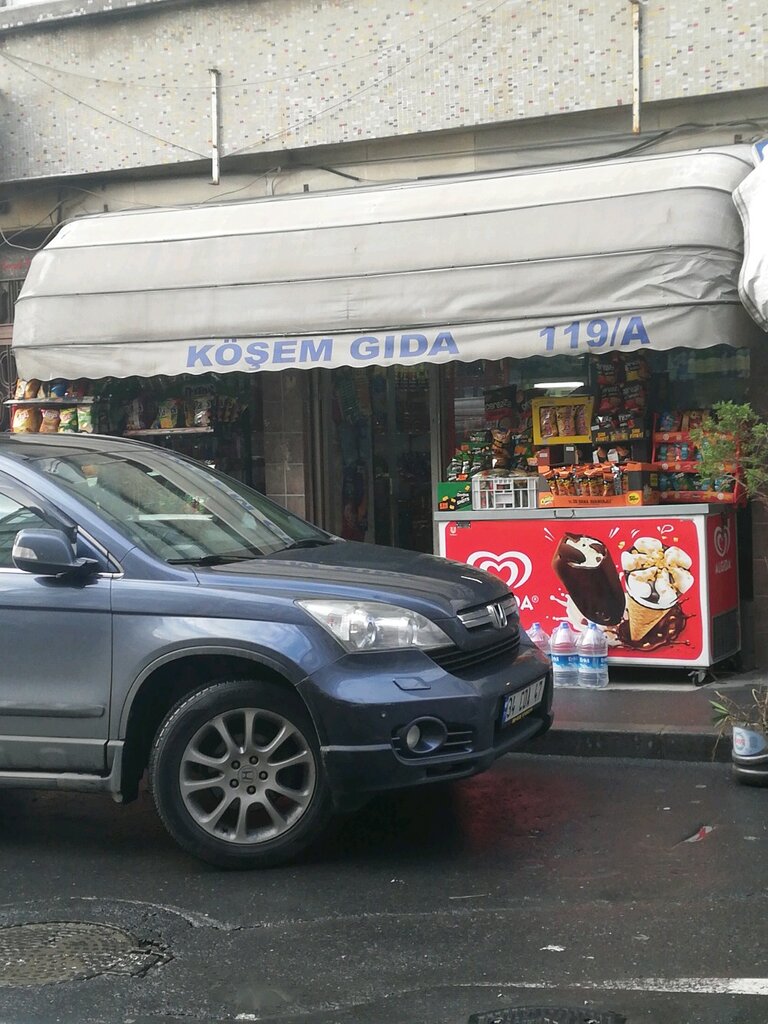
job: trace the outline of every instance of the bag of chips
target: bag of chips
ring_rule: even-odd
[[[570,405],[558,406],[555,409],[558,431],[558,435],[562,437],[570,437],[575,435],[575,425],[576,421],[574,407]]]
[[[182,399],[172,398],[162,400],[159,404],[157,415],[153,425],[155,429],[174,429],[183,424],[183,404]]]
[[[93,410],[92,406],[83,406],[78,409],[78,431],[84,433],[93,434]]]
[[[581,436],[589,435],[589,426],[586,413],[586,407],[582,404],[575,405],[575,434]]]
[[[126,422],[125,427],[126,431],[136,431],[144,428],[144,407],[141,399],[137,398],[128,403],[126,410]]]
[[[57,408],[46,408],[42,410],[42,419],[40,427],[40,433],[57,433],[59,429],[60,417],[60,410]]]
[[[600,399],[598,407],[598,413],[605,415],[610,415],[616,412],[621,408],[622,402],[621,388],[617,385],[610,385],[603,388],[600,395]]]
[[[598,383],[601,388],[619,383],[621,378],[620,366],[617,357],[613,356],[608,356],[597,359],[597,371]]]
[[[540,434],[543,439],[550,439],[558,436],[559,434],[555,407],[549,406],[540,408]]]
[[[32,407],[15,407],[13,413],[11,429],[13,433],[33,433],[39,431],[40,423],[40,413],[39,409]]]
[[[78,432],[78,411],[76,407],[69,407],[60,409],[60,418],[58,432],[64,433],[71,432]]]
[[[647,403],[647,398],[645,386],[641,383],[636,382],[624,385],[621,390],[624,409],[631,412],[641,412],[645,410]]]
[[[626,383],[647,381],[651,375],[647,360],[644,354],[636,354],[626,359],[624,366]]]

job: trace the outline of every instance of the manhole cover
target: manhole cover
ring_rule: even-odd
[[[169,957],[154,944],[140,941],[125,931],[110,926],[85,922],[47,922],[0,927],[0,987],[13,987],[41,985],[91,978],[106,973],[139,976],[153,966],[167,962]]]
[[[472,1015],[467,1024],[626,1024],[626,1016],[612,1012],[598,1012],[583,1008],[555,1007],[518,1007]]]

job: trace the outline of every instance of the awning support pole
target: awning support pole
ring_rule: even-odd
[[[219,86],[220,72],[216,69],[209,69],[211,88],[211,183],[217,186],[220,182],[220,129],[219,106]]]
[[[632,107],[632,132],[639,135],[641,131],[641,31],[641,0],[629,0],[632,6],[632,23],[633,39],[632,54],[633,76]]]

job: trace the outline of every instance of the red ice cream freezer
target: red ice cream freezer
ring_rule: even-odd
[[[655,506],[624,508],[470,511],[435,514],[441,555],[498,574],[518,596],[522,626],[527,629],[537,620],[550,635],[565,618],[579,632],[592,620],[607,634],[610,664],[706,668],[740,651],[739,595],[735,513],[730,506],[707,505]]]

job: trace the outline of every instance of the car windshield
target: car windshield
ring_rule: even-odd
[[[282,550],[320,545],[334,540],[328,534],[284,510],[253,489],[198,464],[162,450],[137,450],[128,453],[79,451],[37,459],[37,467],[90,507],[138,546],[168,562],[213,564],[269,555]]]

